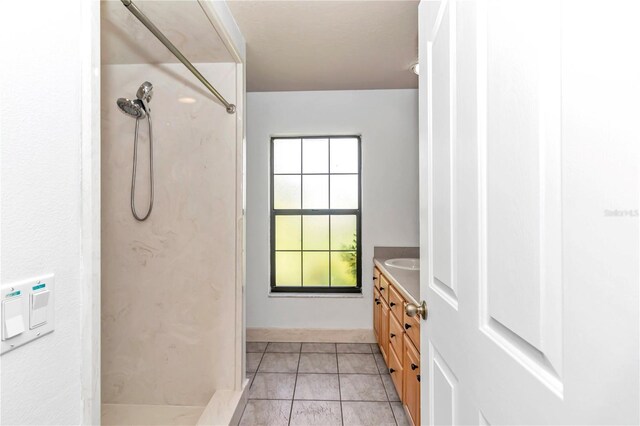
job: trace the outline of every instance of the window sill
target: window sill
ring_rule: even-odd
[[[358,293],[311,293],[289,292],[272,292],[270,291],[268,295],[269,298],[363,298],[362,292]]]

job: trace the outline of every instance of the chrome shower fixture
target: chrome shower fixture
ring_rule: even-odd
[[[150,82],[146,81],[138,88],[136,95],[137,99],[133,100],[125,98],[119,98],[116,102],[119,109],[127,115],[136,119],[134,142],[132,179],[131,188],[131,210],[135,219],[139,221],[145,221],[150,215],[153,207],[154,197],[154,181],[153,150],[153,139],[151,119],[151,112],[149,104],[153,95],[153,86]],[[150,198],[146,214],[142,216],[138,215],[135,206],[138,141],[139,125],[139,120],[147,117],[149,137],[149,148]]]

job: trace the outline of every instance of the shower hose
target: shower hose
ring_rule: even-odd
[[[145,221],[150,215],[153,207],[154,199],[154,177],[153,154],[153,139],[151,117],[150,112],[147,112],[147,116],[149,137],[149,163],[150,185],[150,197],[147,212],[142,216],[138,215],[135,204],[136,183],[137,165],[138,142],[139,124],[140,118],[136,118],[134,142],[133,163],[131,190],[131,210],[135,219],[139,221]]]

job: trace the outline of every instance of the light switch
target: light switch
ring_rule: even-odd
[[[6,340],[14,337],[24,332],[23,299],[22,295],[17,297],[13,297],[7,300],[2,301],[2,340]]]
[[[1,327],[0,355],[16,349],[32,341],[43,337],[54,331],[55,321],[55,274],[44,274],[39,276],[5,284],[0,286],[0,313]]]
[[[50,291],[46,290],[31,294],[30,322],[30,329],[33,329],[37,327],[42,325],[47,322],[47,317],[48,307],[50,295]]]

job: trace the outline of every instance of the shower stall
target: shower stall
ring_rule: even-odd
[[[243,239],[243,154],[244,44],[224,3],[206,0],[168,1],[105,1],[101,3],[101,395],[103,424],[186,424],[228,422],[233,415],[233,408],[241,402],[244,388]],[[131,4],[162,34],[154,34],[140,16],[131,12]],[[177,54],[160,38],[170,41]]]

